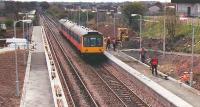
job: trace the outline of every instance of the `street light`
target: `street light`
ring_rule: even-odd
[[[162,29],[164,29],[163,34],[163,56],[165,56],[165,52],[166,48],[165,46],[166,42],[165,44],[166,40],[166,36],[165,38],[166,34],[166,3],[165,3],[164,16],[164,25],[163,23],[164,28]]]
[[[15,64],[16,70],[15,68],[16,78],[16,96],[19,96],[19,84],[18,71],[17,57],[17,52],[16,47],[17,49],[16,36],[16,27],[15,27],[18,22],[33,22],[30,20],[21,20],[17,21],[14,21],[14,30],[15,44]]]
[[[86,18],[87,17],[86,27],[87,26],[89,18],[88,12],[89,10],[89,4],[87,4],[87,12],[86,10],[87,14]]]
[[[97,28],[96,29],[98,30],[98,8],[96,8],[96,11],[91,11],[94,13],[96,12],[96,26]]]
[[[24,18],[28,19],[26,18],[31,17],[28,15],[32,15],[36,13],[32,11],[28,12],[22,13],[24,12],[18,12],[19,15],[26,15],[24,16],[23,16],[23,20],[26,20]],[[24,64],[26,64],[26,50],[24,53]],[[25,38],[24,24],[24,21],[23,24],[23,38]],[[27,25],[27,29],[28,31],[28,27]],[[28,43],[27,41],[27,45],[28,47]],[[32,18],[33,18],[33,17],[32,16]],[[24,47],[25,47],[25,46],[24,45]]]
[[[140,35],[139,33],[140,37],[140,50],[141,48],[141,38],[142,26],[141,28],[142,24],[142,15],[138,14],[131,14],[132,17],[139,16],[140,16]]]
[[[25,56],[26,52],[24,52],[24,64],[26,64],[26,54]],[[23,24],[23,38],[25,38],[24,27],[24,21]],[[27,15],[25,16],[23,16],[23,21],[26,16],[27,18]],[[25,50],[25,46],[24,44],[24,48]]]
[[[114,38],[116,35],[116,14],[114,12]],[[117,12],[117,14],[121,14],[121,12]]]
[[[79,19],[77,20],[79,20],[78,23],[80,26],[80,15],[81,7],[79,5],[78,15]]]
[[[194,59],[194,19],[192,19],[192,61],[191,65],[190,78],[190,86],[192,86],[193,82],[193,73]]]

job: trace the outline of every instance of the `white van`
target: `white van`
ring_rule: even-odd
[[[0,24],[0,30],[6,30],[6,25],[4,24]]]

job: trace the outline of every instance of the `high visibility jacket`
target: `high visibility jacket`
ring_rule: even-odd
[[[152,66],[153,65],[157,65],[158,63],[158,59],[157,58],[153,58],[151,61]]]
[[[189,76],[185,74],[184,74],[181,79],[183,81],[189,81]]]

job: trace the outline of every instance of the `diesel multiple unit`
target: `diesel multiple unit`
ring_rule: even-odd
[[[59,31],[60,29],[60,31],[80,52],[80,53],[85,54],[102,54],[104,51],[103,40],[103,36],[100,32],[93,30],[90,29],[83,26],[80,26],[75,23],[72,22],[66,19],[61,19],[59,20],[60,26]]]

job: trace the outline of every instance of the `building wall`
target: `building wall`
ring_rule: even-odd
[[[190,16],[200,16],[200,3],[193,4],[185,3],[177,3],[176,6],[177,13],[181,15]],[[189,6],[191,10],[190,11],[190,15],[188,12],[188,8]]]
[[[160,9],[158,6],[153,6],[148,9],[149,10],[149,14],[152,15],[159,13]]]
[[[0,10],[5,8],[5,3],[4,2],[0,0]]]

